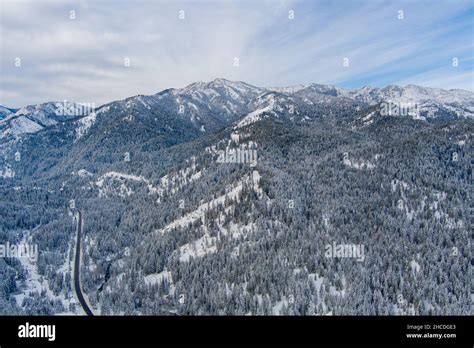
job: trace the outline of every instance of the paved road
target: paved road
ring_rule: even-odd
[[[87,315],[93,316],[93,313],[86,302],[83,296],[80,284],[80,272],[81,250],[81,238],[83,226],[82,217],[82,213],[78,209],[78,220],[77,229],[76,244],[76,248],[74,264],[74,285],[77,297],[82,307]]]

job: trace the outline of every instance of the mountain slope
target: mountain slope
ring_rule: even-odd
[[[13,258],[0,263],[0,283],[5,290],[0,298],[0,308],[8,313],[78,313],[74,303],[65,300],[71,293],[68,259],[73,247],[75,225],[68,213],[70,206],[79,207],[85,216],[83,289],[95,310],[103,314],[336,315],[470,314],[471,295],[469,273],[469,213],[473,120],[468,117],[444,117],[423,121],[409,117],[394,117],[383,113],[383,106],[373,101],[409,93],[395,89],[363,91],[358,95],[330,86],[313,85],[285,90],[266,90],[235,82],[218,80],[208,83],[198,83],[179,90],[167,90],[152,96],[137,96],[104,105],[87,116],[59,121],[33,134],[25,134],[2,143],[0,186],[1,196],[0,243],[15,243],[28,238],[39,246],[39,258],[34,270],[47,280],[49,291],[45,296],[30,290],[22,264]],[[468,93],[465,100],[446,99],[442,103],[469,103]],[[185,113],[179,113],[179,105],[185,105]]]

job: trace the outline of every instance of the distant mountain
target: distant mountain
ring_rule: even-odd
[[[77,124],[77,133],[80,138],[96,121],[96,111],[106,114],[111,110],[122,118],[133,117],[133,113],[152,118],[158,117],[161,126],[167,126],[162,122],[165,118],[172,123],[177,120],[187,123],[186,127],[203,132],[214,131],[231,123],[248,114],[259,114],[272,110],[273,114],[291,111],[288,116],[294,119],[301,110],[316,109],[321,105],[332,106],[340,104],[364,107],[380,104],[384,102],[393,104],[394,108],[416,108],[417,116],[422,119],[451,118],[474,118],[474,93],[462,90],[446,90],[409,85],[404,87],[390,85],[384,88],[376,88],[366,87],[352,91],[332,86],[315,84],[281,88],[262,88],[253,86],[243,82],[235,82],[223,79],[216,79],[210,82],[197,82],[180,89],[168,89],[154,95],[146,96],[140,95],[107,104],[97,109],[87,108],[80,104],[68,103],[66,107],[60,102],[51,102],[43,104],[28,106],[18,110],[3,108],[0,112],[3,118],[0,122],[0,130],[3,139],[15,138],[23,134],[32,133],[55,125],[59,122],[81,119]],[[66,109],[67,113],[62,115],[58,112]]]
[[[451,117],[470,118],[474,118],[474,93],[463,90],[448,90],[410,85],[403,87],[392,85],[382,88],[373,88],[368,86],[355,90],[351,91],[333,86],[312,84],[310,85],[301,85],[293,87],[279,88],[273,88],[273,90],[292,95],[303,95],[305,98],[310,99],[315,97],[322,98],[321,96],[341,98],[348,98],[366,105],[375,105],[384,102],[396,104],[402,107],[417,107],[420,114],[423,118],[432,119],[443,116]],[[321,99],[328,101],[332,99]]]
[[[17,110],[9,109],[4,108],[10,111],[0,122],[0,131],[3,139],[7,139],[13,137],[17,137],[23,134],[35,133],[43,129],[51,127],[60,123],[86,116],[91,112],[92,108],[79,104],[66,102],[49,102],[41,104],[27,106]]]
[[[449,117],[474,118],[474,93],[463,90],[447,90],[410,85],[403,87],[390,85],[381,89],[366,87],[349,93],[350,97],[356,100],[364,102],[372,105],[383,102],[399,103],[402,107],[405,105],[417,105],[422,116],[426,118]]]
[[[19,109],[14,109],[5,107],[1,105],[0,106],[0,120],[4,119],[5,118],[13,113],[14,113]]]
[[[210,113],[216,116],[221,122],[228,122],[235,119],[239,116],[252,111],[250,104],[252,100],[266,91],[265,89],[252,86],[243,82],[235,82],[222,79],[216,79],[210,83],[200,82],[194,83],[182,89],[174,89],[171,94],[177,98],[177,102],[189,109],[193,117],[199,117],[204,112]]]

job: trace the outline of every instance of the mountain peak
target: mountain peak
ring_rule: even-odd
[[[221,84],[233,84],[238,82],[228,80],[224,78],[216,78],[210,83]]]

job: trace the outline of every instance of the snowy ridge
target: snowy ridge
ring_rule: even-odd
[[[266,88],[255,87],[244,82],[231,81],[220,78],[209,82],[196,82],[180,89],[169,89],[151,96],[138,95],[121,101],[111,103],[96,111],[92,110],[84,115],[84,105],[77,103],[68,103],[68,115],[61,115],[59,111],[65,108],[62,103],[54,102],[32,105],[16,110],[0,106],[0,131],[3,138],[35,133],[45,128],[54,126],[71,118],[80,118],[77,123],[76,140],[84,136],[95,122],[98,114],[108,111],[112,104],[124,109],[123,112],[133,107],[140,107],[145,110],[162,109],[172,110],[187,117],[204,133],[213,119],[204,120],[210,113],[228,120],[247,115],[239,127],[253,123],[262,118],[266,112],[279,112],[283,110],[273,110],[277,106],[282,109],[297,101],[313,106],[321,104],[329,105],[339,101],[351,101],[368,105],[374,105],[384,102],[395,103],[401,105],[415,105],[422,113],[421,117],[434,118],[444,113],[460,118],[474,118],[474,92],[456,89],[448,90],[410,85],[403,87],[392,85],[381,88],[364,87],[356,90],[347,90],[333,86],[316,84]],[[270,94],[280,95],[279,100],[268,101],[264,106],[259,100]],[[283,99],[293,97],[298,100]],[[413,117],[420,117],[420,115],[409,115]]]
[[[273,103],[261,109],[259,109],[250,113],[246,116],[237,124],[236,128],[241,128],[256,122],[260,120],[264,117],[264,113],[271,111],[273,107]]]
[[[457,117],[474,118],[474,93],[462,90],[446,90],[435,88],[424,87],[413,85],[408,85],[405,87],[390,85],[381,89],[377,88],[365,87],[355,91],[350,91],[347,95],[354,100],[361,101],[370,105],[374,105],[383,102],[388,102],[403,106],[404,105],[416,105],[421,111],[423,115],[430,118],[435,117],[437,112],[441,110],[445,110],[457,115]],[[410,115],[416,117],[419,115]]]
[[[77,140],[84,136],[95,123],[98,115],[105,112],[109,111],[110,107],[109,106],[105,106],[94,112],[93,112],[77,121],[76,136],[76,140]]]
[[[12,137],[16,138],[24,134],[28,134],[35,133],[46,128],[55,126],[60,123],[88,115],[89,113],[93,111],[93,107],[85,104],[68,102],[51,102],[40,104],[26,106],[13,113],[8,114],[4,119],[0,119],[0,131],[3,138]]]
[[[131,183],[145,184],[149,194],[158,195],[157,202],[160,203],[162,198],[166,193],[173,194],[192,182],[197,180],[201,177],[202,172],[197,170],[194,157],[187,161],[191,163],[191,165],[176,172],[172,172],[162,177],[156,186],[147,178],[140,176],[112,171],[106,173],[101,176],[92,184],[99,189],[99,197],[113,196],[115,195],[123,198],[132,195],[135,191],[126,184]],[[78,171],[78,175],[84,177],[92,174],[83,169]]]
[[[156,232],[155,233],[163,234],[177,228],[185,227],[200,219],[204,221],[206,211],[218,205],[224,205],[225,199],[238,202],[241,191],[242,192],[244,183],[251,183],[253,188],[259,195],[264,194],[259,186],[260,175],[257,171],[253,171],[252,175],[247,176],[234,185],[230,191],[225,194],[213,199],[210,201],[199,206],[193,211],[180,218],[175,220]]]
[[[260,96],[254,101],[254,108],[255,110],[248,114],[237,123],[234,129],[242,128],[246,126],[259,121],[264,118],[268,117],[270,113],[271,114],[278,117],[276,111],[281,112],[283,111],[283,105],[288,104],[288,99],[281,96],[276,95],[272,93],[268,93]]]

